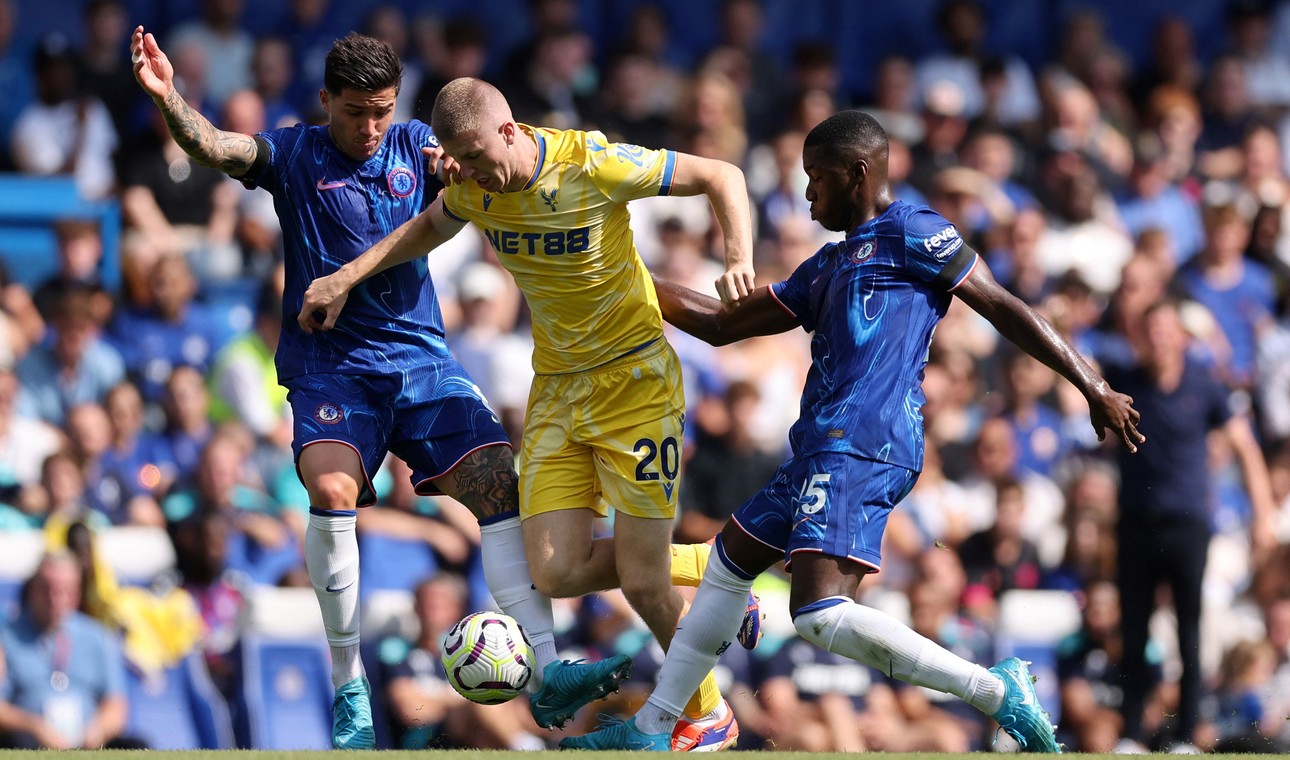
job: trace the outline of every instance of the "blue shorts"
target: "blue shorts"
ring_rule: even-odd
[[[487,446],[511,444],[499,420],[460,365],[442,363],[437,366],[399,375],[358,375],[318,374],[292,378],[285,383],[294,418],[293,452],[297,463],[303,448],[318,442],[338,442],[352,447],[361,459],[364,475],[357,506],[368,506],[377,500],[370,481],[390,451],[403,460],[412,468],[412,481],[420,495],[440,493],[431,481],[448,473],[471,452]],[[429,373],[428,382],[415,382]]]
[[[791,566],[793,552],[810,551],[833,557],[843,557],[870,566],[875,573],[881,566],[881,543],[890,510],[912,490],[919,473],[902,467],[840,453],[825,452],[802,459],[794,459],[780,466],[769,484],[736,511],[732,518],[745,533],[762,543],[784,552],[787,565]]]

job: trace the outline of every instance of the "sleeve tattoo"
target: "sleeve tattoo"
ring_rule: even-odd
[[[218,130],[203,116],[189,106],[177,92],[172,91],[167,97],[161,110],[169,131],[183,150],[199,162],[217,169],[233,177],[240,177],[251,169],[257,156],[258,147],[254,139],[249,135]]]

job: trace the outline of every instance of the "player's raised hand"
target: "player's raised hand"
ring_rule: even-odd
[[[431,174],[439,174],[446,185],[454,185],[461,181],[459,164],[452,158],[446,154],[440,145],[422,147],[421,151],[427,160],[427,169]]]
[[[750,295],[755,288],[755,275],[751,264],[741,264],[730,268],[716,281],[716,289],[723,304],[731,305]]]
[[[142,25],[136,27],[131,40],[131,58],[136,79],[146,92],[155,100],[161,100],[168,96],[173,89],[173,67],[151,33],[145,33]]]
[[[1104,440],[1107,428],[1114,431],[1121,444],[1131,453],[1137,453],[1137,447],[1147,439],[1137,429],[1137,425],[1140,420],[1140,413],[1132,407],[1133,400],[1129,396],[1107,389],[1106,391],[1089,399],[1091,421],[1100,442]]]
[[[347,300],[349,290],[341,285],[335,275],[328,275],[314,280],[305,292],[302,307],[297,319],[299,325],[306,334],[312,334],[315,329],[325,331],[333,328]]]

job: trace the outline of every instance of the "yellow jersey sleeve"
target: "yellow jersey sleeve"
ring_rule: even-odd
[[[649,149],[626,143],[612,143],[600,132],[590,131],[586,133],[585,175],[606,197],[618,204],[641,198],[670,194],[676,163],[675,151]]]

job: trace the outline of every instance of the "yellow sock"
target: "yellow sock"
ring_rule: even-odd
[[[700,585],[712,547],[707,544],[672,544],[671,581],[674,586],[696,587]]]
[[[692,720],[697,720],[717,709],[722,699],[714,674],[710,671],[705,677],[698,689],[686,704],[685,711],[685,716]]]

